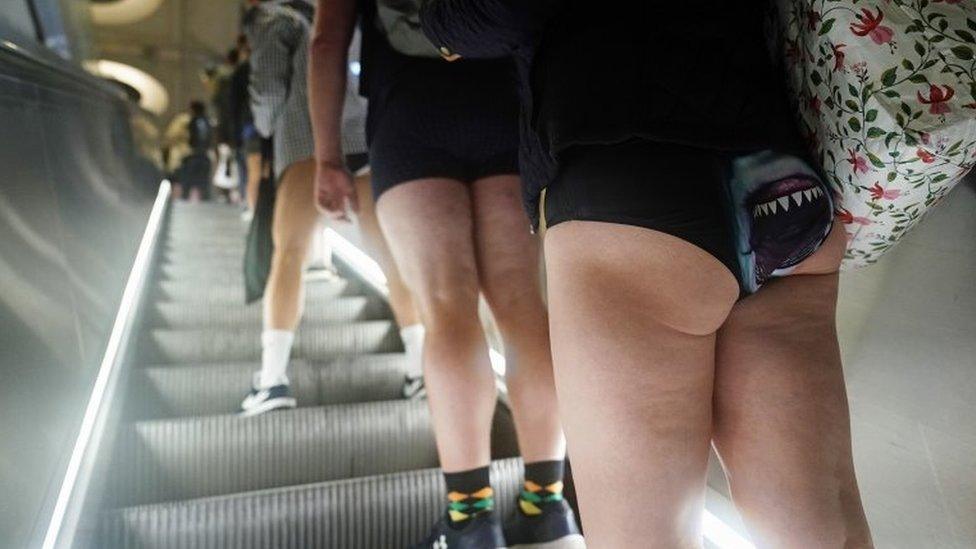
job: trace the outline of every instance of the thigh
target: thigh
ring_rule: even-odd
[[[722,266],[690,244],[660,232],[619,224],[573,221],[557,225],[546,233],[546,258],[552,347],[557,389],[588,541],[598,547],[696,547],[710,436],[715,332],[737,293],[733,282],[724,294],[715,291],[727,276]],[[690,268],[698,276],[687,277]]]
[[[314,205],[314,161],[307,160],[294,163],[283,172],[276,190],[273,229],[273,237],[277,248],[307,248],[320,215]]]
[[[522,205],[520,177],[511,175],[500,175],[485,178],[473,183],[472,190],[474,209],[474,226],[477,261],[482,287],[491,306],[505,305],[499,301],[519,302],[525,299],[532,299],[526,305],[537,306],[541,296],[540,249],[538,237],[530,232],[529,220]]]
[[[461,291],[467,296],[473,294],[475,302],[477,298],[478,278],[473,239],[472,203],[467,185],[454,180],[444,179],[421,179],[397,185],[382,194],[375,205],[382,230],[404,282],[419,300],[422,310],[433,300],[447,300]]]

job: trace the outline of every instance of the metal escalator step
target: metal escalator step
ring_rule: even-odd
[[[168,235],[176,235],[189,237],[198,236],[205,236],[213,234],[234,233],[244,233],[250,227],[239,218],[225,217],[193,219],[178,217],[170,219],[166,230]]]
[[[185,247],[178,249],[162,249],[160,255],[163,262],[177,264],[198,265],[203,266],[210,265],[215,266],[233,264],[235,261],[239,265],[244,256],[243,248],[213,248],[207,249],[196,247]]]
[[[180,264],[166,263],[159,266],[157,272],[160,280],[183,280],[195,282],[219,282],[232,281],[236,279],[242,279],[243,273],[243,258],[239,261],[227,262],[227,264],[185,263]],[[325,279],[324,270],[320,268],[306,270],[305,275],[306,280],[317,281]],[[335,278],[334,273],[331,278]]]
[[[123,429],[112,477],[115,500],[122,505],[153,503],[425,468],[438,465],[437,454],[426,403],[401,400],[294,409],[245,418],[226,415],[136,422]]]
[[[225,256],[243,257],[245,249],[242,237],[240,242],[198,243],[170,243],[160,247],[164,256],[170,254],[178,256],[182,253],[189,252],[189,255],[216,256],[227,255]]]
[[[138,417],[183,417],[199,415],[231,414],[236,412],[245,394],[250,390],[253,374],[261,365],[257,363],[233,363],[204,365],[147,367],[137,373],[137,383],[133,388],[138,397],[135,401]],[[394,400],[401,398],[405,369],[405,354],[379,354],[337,359],[325,362],[292,361],[289,367],[289,377],[292,393],[302,407]]]
[[[101,523],[99,546],[106,549],[151,548],[263,549],[270,547],[281,549],[399,549],[419,541],[444,510],[444,487],[441,473],[437,468],[386,475],[337,481],[187,501],[118,509],[106,513]],[[521,473],[521,462],[515,458],[493,462],[491,474],[500,516],[506,517],[513,509]]]
[[[191,280],[160,280],[157,289],[156,295],[160,300],[174,302],[215,303],[244,304],[244,295],[243,276],[229,276],[225,283],[215,284]],[[329,281],[323,280],[317,280],[310,282],[306,285],[306,301],[322,301],[362,294],[363,287],[361,283],[345,279],[338,278]]]
[[[158,302],[149,306],[147,318],[150,326],[169,328],[224,328],[231,327],[260,328],[262,323],[262,308],[259,303],[246,307],[239,303]],[[388,312],[387,306],[378,298],[363,296],[337,297],[322,306],[307,307],[303,314],[302,326],[318,325],[327,323],[350,322],[387,318]]]
[[[225,362],[259,360],[261,355],[260,330],[231,330],[155,329],[143,335],[138,355],[143,362],[168,363],[193,362]],[[325,360],[339,356],[402,351],[402,345],[394,322],[384,320],[320,326],[315,329],[296,332],[292,355],[294,359]]]
[[[197,247],[204,248],[241,249],[245,248],[247,233],[245,226],[238,229],[213,232],[203,235],[190,235],[183,233],[170,234],[162,240],[162,247],[166,250],[176,250]]]

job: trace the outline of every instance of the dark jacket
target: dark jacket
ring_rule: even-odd
[[[533,223],[537,223],[539,193],[558,173],[560,156],[574,145],[609,144],[641,139],[730,151],[751,151],[767,148],[794,151],[802,149],[793,121],[783,79],[771,60],[764,35],[765,1],[739,2],[716,2],[712,0],[652,1],[600,4],[587,0],[428,0],[422,13],[423,28],[435,45],[466,57],[514,56],[520,67],[522,110],[522,138],[520,155],[526,206]]]

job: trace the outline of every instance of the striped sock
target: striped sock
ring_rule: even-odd
[[[477,469],[455,473],[444,473],[448,494],[448,512],[452,526],[462,528],[466,521],[479,514],[492,511],[494,507],[494,492],[490,485],[489,468],[485,466]]]
[[[525,481],[518,501],[521,512],[528,516],[534,516],[541,515],[546,504],[563,500],[563,488],[564,460],[527,463],[525,467]]]

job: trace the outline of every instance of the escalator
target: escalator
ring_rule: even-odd
[[[213,204],[176,203],[171,206],[164,226],[129,381],[124,390],[124,412],[115,439],[94,547],[108,548],[161,547],[170,548],[400,548],[420,538],[444,510],[444,489],[426,403],[400,398],[405,369],[401,341],[385,300],[340,260],[339,277],[323,271],[308,271],[304,318],[296,336],[289,376],[299,407],[248,418],[234,415],[260,363],[261,306],[244,307],[241,268],[245,228],[235,208]],[[492,478],[503,517],[515,501],[521,466],[510,412],[500,404],[492,430]]]

